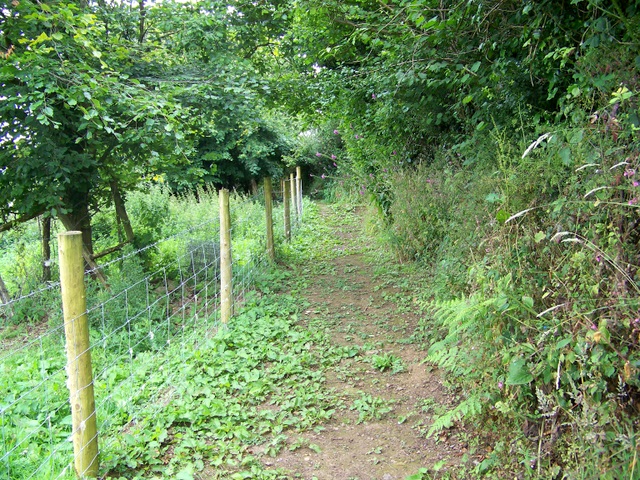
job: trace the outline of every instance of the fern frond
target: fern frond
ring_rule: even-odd
[[[471,396],[459,404],[459,405],[436,418],[427,433],[427,438],[431,437],[431,436],[451,427],[454,423],[470,417],[479,415],[483,409],[483,403],[479,396]]]

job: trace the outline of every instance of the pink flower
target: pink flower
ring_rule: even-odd
[[[630,177],[635,175],[636,171],[633,169],[626,169],[624,173],[625,178],[626,177]]]
[[[502,381],[499,381],[497,385],[499,389],[502,389],[504,385]]]
[[[337,165],[334,161],[333,166],[337,168]]]
[[[337,157],[336,156],[332,154],[331,157],[332,160],[335,160]]]
[[[375,99],[373,100],[377,99],[377,95],[374,93],[372,93],[372,99]]]
[[[638,201],[638,199],[639,198],[635,197],[630,200],[629,200],[628,204],[631,205],[635,205]]]
[[[355,134],[355,139],[359,139],[361,137],[357,134]]]
[[[332,132],[336,135],[340,134],[338,133],[340,132],[336,129]]]
[[[316,155],[317,157],[321,157],[323,155],[319,152],[317,152]]]
[[[392,155],[396,155],[396,151],[394,150],[392,153]]]
[[[596,262],[600,263],[601,261],[602,263],[602,258],[600,254],[596,254],[595,258]]]
[[[640,182],[636,180],[635,179],[632,183],[633,186],[636,187],[640,186]]]
[[[321,178],[324,179],[326,178],[324,173],[323,175],[322,173]]]

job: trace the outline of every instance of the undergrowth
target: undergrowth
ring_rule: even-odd
[[[523,472],[528,477],[561,478],[637,478],[638,401],[640,394],[638,251],[638,151],[636,143],[621,145],[596,128],[566,127],[536,135],[525,144],[497,127],[488,135],[477,134],[470,143],[485,148],[442,150],[434,162],[396,171],[389,177],[394,189],[385,235],[401,259],[417,259],[431,278],[419,295],[425,316],[415,337],[428,347],[426,361],[446,370],[452,388],[461,393],[461,402],[435,420],[427,435],[437,435],[459,422],[482,420],[489,438],[509,430],[513,442],[500,445],[474,472],[498,477],[506,470]]]
[[[166,478],[193,478],[194,474],[211,478],[286,478],[282,473],[264,466],[259,460],[264,454],[256,446],[267,445],[266,454],[274,457],[285,445],[281,438],[293,431],[304,431],[332,417],[336,398],[322,389],[324,367],[340,359],[343,353],[338,349],[327,348],[325,335],[295,326],[299,306],[296,299],[285,293],[263,299],[253,296],[229,328],[192,350],[182,346],[144,360],[138,367],[137,381],[150,387],[148,391],[164,390],[170,399],[160,415],[150,416],[148,422],[132,425],[126,423],[127,413],[122,411],[125,422],[113,427],[106,435],[114,439],[104,455],[104,466],[109,473],[106,478],[147,478],[156,474]],[[149,400],[144,393],[129,408],[145,410]],[[166,372],[180,372],[179,376],[167,376]]]
[[[233,322],[213,336],[218,318],[213,304],[208,310],[198,303],[198,294],[215,296],[216,279],[207,273],[195,274],[194,255],[188,254],[189,241],[211,241],[212,229],[192,229],[203,223],[214,225],[216,195],[200,196],[201,204],[189,196],[174,198],[159,190],[132,195],[131,212],[138,212],[135,203],[152,197],[165,202],[171,215],[156,227],[166,240],[138,253],[129,246],[124,257],[106,267],[110,289],[89,281],[88,298],[102,478],[192,478],[206,470],[207,478],[280,478],[277,472],[264,471],[250,448],[269,441],[269,455],[277,454],[286,430],[305,430],[332,416],[332,394],[319,391],[325,367],[343,354],[326,346],[322,334],[295,327],[299,305],[293,296],[280,292],[289,279],[286,271],[257,265],[254,253],[264,252],[262,228],[264,212],[258,203],[233,199],[235,276],[240,289]],[[51,289],[12,305],[12,321],[47,334],[24,341],[6,336],[0,350],[0,439],[0,478],[72,478],[71,418],[65,372],[66,359],[56,290]],[[279,255],[297,255],[297,241],[280,247]],[[215,257],[205,269],[217,269]],[[309,204],[306,214],[313,217],[315,208]],[[143,224],[136,223],[138,231],[144,232]]]

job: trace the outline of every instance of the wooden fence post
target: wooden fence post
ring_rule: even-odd
[[[72,417],[74,455],[74,466],[76,474],[79,478],[94,478],[98,476],[98,447],[97,428],[90,348],[89,326],[86,311],[86,294],[84,280],[83,246],[82,233],[77,230],[58,234],[61,290],[66,343],[67,361],[66,369],[68,378],[67,385],[69,389]]]
[[[268,256],[271,261],[275,260],[275,252],[273,228],[273,211],[272,196],[273,194],[272,181],[270,177],[265,177],[264,182],[265,210],[266,218],[267,252]]]
[[[296,167],[297,176],[296,181],[297,204],[298,214],[298,219],[301,220],[303,212],[302,191],[302,178],[301,167]]]
[[[232,268],[231,245],[229,199],[229,191],[226,189],[221,189],[219,193],[220,237],[220,283],[221,281],[220,294],[221,321],[225,326],[231,318],[232,306]]]
[[[290,173],[290,182],[291,194],[293,206],[294,215],[295,215],[297,220],[297,213],[298,211],[297,202],[296,181],[295,183],[294,173]]]
[[[284,214],[284,223],[285,237],[287,241],[291,241],[291,227],[290,204],[290,185],[287,184],[288,180],[284,179],[282,181],[283,198]]]

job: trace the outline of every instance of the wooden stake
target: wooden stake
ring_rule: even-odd
[[[232,273],[231,238],[230,229],[229,192],[227,189],[221,189],[219,193],[220,217],[220,280],[221,284],[220,291],[221,321],[225,326],[231,318],[232,308]]]
[[[296,182],[295,183],[294,173],[290,173],[290,185],[291,191],[292,203],[294,214],[297,220],[297,214],[298,210],[297,203]]]
[[[298,219],[301,220],[303,212],[302,195],[302,178],[301,167],[297,166],[296,169],[297,174],[296,183],[297,204],[298,214]]]
[[[290,190],[290,186],[287,179],[283,179],[282,182],[283,199],[284,213],[284,223],[285,237],[287,241],[291,241],[291,226],[290,203],[291,199]]]
[[[74,456],[74,466],[76,474],[79,478],[94,478],[98,476],[99,467],[97,429],[88,322],[86,311],[86,296],[84,278],[83,245],[82,233],[78,231],[69,231],[58,235],[61,291],[66,341],[67,363],[66,368],[68,379],[72,417]]]
[[[267,252],[268,256],[271,261],[275,261],[275,252],[273,228],[273,211],[272,198],[273,192],[272,185],[272,181],[270,177],[266,177],[264,181],[265,211],[266,217]]]

